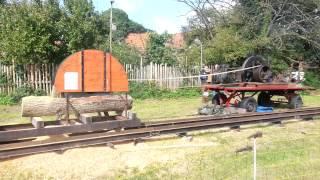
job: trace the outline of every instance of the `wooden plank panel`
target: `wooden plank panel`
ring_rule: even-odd
[[[55,87],[58,92],[81,92],[81,85],[82,87],[81,81],[82,83],[81,74],[81,52],[78,52],[70,56],[64,61],[61,63],[57,71],[57,74],[55,80]],[[73,72],[78,73],[78,88],[75,90],[73,90],[65,89],[65,82],[64,78],[65,72]],[[52,64],[52,74],[54,71],[54,67]],[[66,83],[68,83],[67,80]]]
[[[111,60],[109,64],[109,68],[107,68],[107,71],[110,71],[110,74],[108,78],[110,79],[110,91],[113,92],[128,92],[128,82],[127,75],[122,65],[115,57],[111,57]],[[108,63],[107,64],[108,66]]]
[[[104,92],[104,52],[100,51],[92,50],[87,50],[85,51],[84,52],[84,92]]]

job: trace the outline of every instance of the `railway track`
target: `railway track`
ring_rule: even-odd
[[[17,142],[0,145],[0,159],[5,159],[20,156],[40,153],[54,151],[62,151],[73,148],[97,145],[101,145],[109,143],[116,143],[139,140],[167,134],[182,133],[191,131],[222,127],[233,127],[250,124],[278,122],[293,119],[302,119],[311,118],[315,116],[320,116],[320,107],[318,108],[308,108],[292,110],[282,112],[266,113],[251,113],[239,115],[225,116],[208,116],[193,118],[188,118],[157,122],[145,123],[139,127],[125,130],[118,132],[103,132],[84,134],[80,135],[68,136],[58,139],[37,140],[33,141]],[[31,125],[13,125],[11,126],[2,126],[0,129],[5,130],[13,130],[18,131]]]

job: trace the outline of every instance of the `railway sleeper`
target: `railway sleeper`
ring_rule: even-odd
[[[31,126],[21,128],[21,129],[4,130],[0,131],[0,142],[9,142],[21,139],[31,138],[43,136],[47,136],[69,134],[78,134],[105,131],[115,130],[119,129],[120,130],[128,128],[136,128],[142,126],[141,121],[134,115],[129,115],[128,118],[121,116],[111,116],[106,119],[100,116],[84,115],[80,115],[80,119],[72,120],[71,118],[68,122],[63,120],[51,122],[45,122],[42,118],[38,117],[31,117]]]

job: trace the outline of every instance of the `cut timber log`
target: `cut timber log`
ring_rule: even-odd
[[[69,111],[69,113],[76,113],[80,114],[85,113],[101,112],[114,111],[119,111],[119,112],[123,111],[127,108],[128,109],[132,109],[132,99],[129,95],[126,103],[125,95],[101,95],[99,96],[94,96],[82,97],[70,98]],[[36,117],[56,115],[62,116],[60,115],[66,114],[66,98],[55,98],[47,96],[30,96],[22,98],[22,117]]]

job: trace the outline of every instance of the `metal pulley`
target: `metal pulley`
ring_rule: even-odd
[[[258,67],[250,69],[244,70],[242,73],[242,82],[270,82],[268,81],[272,80],[272,73],[270,68],[267,64],[264,58],[260,56],[251,56],[245,60],[242,66],[243,69],[253,67],[258,66]]]

